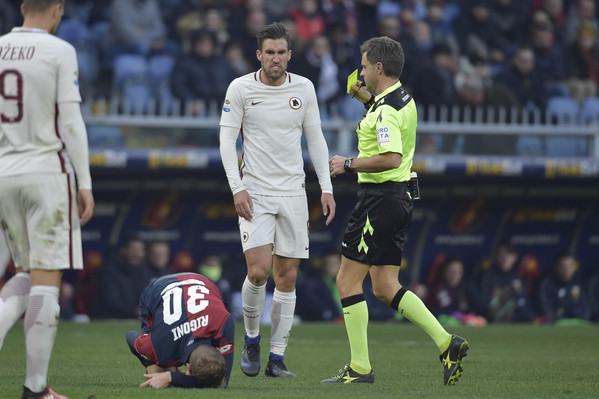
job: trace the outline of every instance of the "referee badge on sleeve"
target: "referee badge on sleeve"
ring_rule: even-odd
[[[390,143],[389,128],[386,126],[382,126],[377,128],[377,141],[379,146],[386,145]]]

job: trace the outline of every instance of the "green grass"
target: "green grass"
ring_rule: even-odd
[[[464,327],[451,330],[469,339],[471,349],[464,365],[464,374],[455,387],[442,386],[443,375],[438,350],[425,333],[409,323],[371,323],[369,329],[370,355],[376,377],[376,384],[353,385],[320,384],[319,380],[332,376],[350,359],[344,325],[305,323],[294,327],[286,354],[286,364],[299,378],[279,380],[265,377],[262,373],[254,378],[245,377],[240,370],[239,361],[242,345],[242,325],[237,325],[237,345],[230,386],[227,390],[143,389],[137,387],[143,380],[143,368],[130,353],[124,339],[126,331],[140,328],[136,321],[119,322],[94,322],[87,324],[61,322],[50,366],[49,383],[59,392],[73,399],[206,398],[385,398],[599,398],[599,326],[585,327],[563,327],[520,325],[491,326],[483,328]],[[25,374],[25,353],[21,322],[10,331],[0,352],[0,399],[20,398]],[[264,339],[262,349],[263,366],[268,354],[268,342]],[[262,336],[269,337],[268,328],[263,327]]]

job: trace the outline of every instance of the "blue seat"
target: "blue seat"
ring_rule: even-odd
[[[582,110],[582,116],[585,123],[599,123],[599,97],[591,97],[584,99],[581,106]]]
[[[127,107],[134,113],[145,113],[148,109],[151,97],[151,89],[150,85],[143,82],[136,82],[134,83],[126,84],[123,88],[122,92],[124,104],[127,109]]]
[[[56,36],[70,43],[76,47],[81,43],[91,40],[93,36],[90,30],[86,24],[81,21],[80,20],[63,20],[57,29]]]
[[[148,83],[148,75],[149,67],[147,61],[143,56],[135,54],[121,54],[115,58],[113,65],[114,83],[117,89],[122,89],[126,84],[133,83]]]
[[[547,104],[547,114],[551,122],[573,124],[579,122],[580,114],[580,107],[577,101],[570,97],[557,96],[555,97],[549,97]]]
[[[158,79],[170,78],[171,73],[173,68],[176,61],[175,57],[168,55],[158,55],[150,58],[149,63],[149,72],[153,79],[155,78]]]
[[[170,79],[173,68],[176,61],[175,57],[168,55],[158,55],[150,58],[149,65],[149,73],[151,77],[151,83],[152,95],[156,100],[161,110],[160,113],[169,113],[173,111],[174,97],[170,89]]]

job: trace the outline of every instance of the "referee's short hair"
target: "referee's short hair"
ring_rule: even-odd
[[[61,4],[64,8],[65,4],[65,0],[23,0],[24,9],[26,13],[40,13],[44,12],[56,4]]]
[[[366,57],[369,63],[373,64],[380,62],[383,66],[385,75],[389,77],[399,78],[403,70],[405,60],[403,48],[400,43],[386,36],[370,38],[360,46],[360,50],[361,54],[366,53]]]
[[[291,45],[290,40],[290,35],[287,28],[285,24],[280,22],[276,22],[271,24],[267,25],[256,35],[258,48],[261,52],[264,40],[269,39],[277,40],[278,39],[285,39],[287,43],[287,50],[290,50]]]

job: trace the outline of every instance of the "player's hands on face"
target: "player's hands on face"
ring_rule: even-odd
[[[141,384],[140,383],[140,388],[146,387],[157,388],[165,388],[171,385],[171,372],[162,372],[160,373],[143,374],[147,380]]]
[[[92,192],[90,189],[81,189],[78,193],[78,199],[77,197],[78,207],[78,212],[80,219],[80,223],[83,227],[92,217],[95,204]]]
[[[234,195],[234,202],[236,210],[238,215],[249,221],[252,221],[253,204],[252,200],[249,194],[246,190],[242,190]]]
[[[335,215],[336,205],[334,199],[333,194],[329,193],[323,193],[321,196],[321,202],[323,210],[323,214],[327,217],[326,222],[327,226],[333,219]]]
[[[331,158],[330,158],[329,162],[330,176],[334,178],[337,174],[338,175],[345,173],[344,164],[346,157],[336,155]]]

